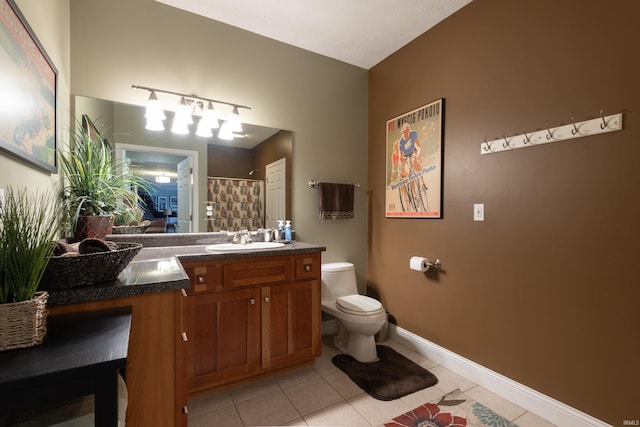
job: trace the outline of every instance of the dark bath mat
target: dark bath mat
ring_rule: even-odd
[[[340,354],[333,357],[332,362],[345,373],[360,387],[373,397],[379,400],[388,401],[396,399],[425,388],[435,385],[438,381],[435,375],[387,346],[377,345],[378,361],[367,363],[360,362],[347,354]]]

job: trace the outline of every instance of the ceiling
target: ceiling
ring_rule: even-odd
[[[470,2],[470,0],[242,0],[156,0],[156,1],[224,23],[368,70]]]

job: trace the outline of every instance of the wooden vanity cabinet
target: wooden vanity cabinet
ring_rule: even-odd
[[[187,375],[188,392],[194,392],[218,386],[282,368],[311,361],[321,353],[320,253],[270,257],[260,257],[188,262],[181,262],[193,285],[184,301],[182,326],[187,339],[183,346]]]

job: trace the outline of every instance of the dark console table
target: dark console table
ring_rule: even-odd
[[[0,352],[0,411],[13,413],[92,394],[95,394],[95,426],[116,426],[118,417],[118,370],[126,367],[131,317],[130,313],[116,312],[96,312],[89,315],[67,315],[49,316],[47,323],[47,333],[43,344],[34,347]]]

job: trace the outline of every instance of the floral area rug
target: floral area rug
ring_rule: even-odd
[[[482,427],[486,426],[493,427],[516,427],[518,426],[485,406],[471,399],[458,390],[454,391],[443,396],[438,403],[426,403],[385,423],[384,427],[442,427],[465,426]]]

